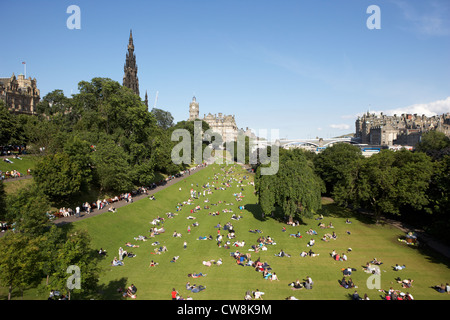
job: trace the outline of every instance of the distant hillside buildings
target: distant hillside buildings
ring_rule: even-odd
[[[360,117],[358,117],[355,123],[356,132],[355,136],[363,144],[387,146],[399,145],[414,146],[419,142],[423,133],[433,130],[439,131],[444,133],[450,137],[450,113],[428,117],[424,115],[420,116],[416,114],[407,114],[388,116],[382,113],[379,115],[367,113]]]

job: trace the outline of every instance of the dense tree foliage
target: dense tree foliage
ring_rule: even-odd
[[[342,143],[338,143],[326,149],[314,158],[315,169],[318,175],[321,177],[325,184],[326,188],[326,193],[333,196],[334,195],[347,185],[350,185],[354,182],[353,175],[356,164],[363,159],[361,149],[356,146]]]
[[[324,184],[314,171],[313,163],[307,159],[304,151],[297,149],[290,151],[284,151],[280,152],[279,161],[279,169],[277,173],[273,175],[261,175],[260,172],[262,165],[258,167],[256,175],[256,184],[259,197],[259,202],[264,213],[268,214],[272,212],[276,207],[280,208],[285,216],[292,218],[296,216],[310,216],[321,208],[321,194],[324,190]]]

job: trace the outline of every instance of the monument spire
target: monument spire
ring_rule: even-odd
[[[130,34],[129,41],[127,49],[128,49],[126,56],[126,60],[124,68],[123,86],[127,87],[133,90],[133,92],[139,96],[139,81],[137,75],[137,71],[138,69],[136,63],[136,58],[134,52],[134,45],[133,40],[132,31],[130,28]]]

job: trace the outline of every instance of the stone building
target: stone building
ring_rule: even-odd
[[[197,119],[202,120],[208,123],[213,132],[219,133],[221,135],[224,142],[229,141],[234,141],[237,139],[238,131],[234,115],[225,115],[221,113],[217,115],[213,115],[210,113],[202,118],[199,117],[199,104],[194,96],[189,106],[189,121],[193,121]]]
[[[383,146],[402,145],[415,146],[420,140],[423,133],[433,130],[443,132],[450,137],[450,113],[428,117],[424,115],[411,114],[407,114],[388,116],[382,113],[379,115],[367,113],[362,116],[357,118],[355,125],[356,132],[355,136],[363,144],[381,145]]]
[[[17,78],[14,74],[9,78],[0,78],[0,97],[5,103],[7,107],[11,112],[21,114],[35,114],[36,110],[36,107],[40,100],[40,91],[37,87],[35,78],[29,77],[27,80],[23,74],[18,75]]]

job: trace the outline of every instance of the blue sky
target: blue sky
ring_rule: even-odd
[[[171,112],[176,121],[187,120],[189,103],[195,94],[200,105],[200,115],[219,112],[235,115],[238,127],[269,130],[278,129],[280,138],[326,138],[353,132],[356,116],[367,111],[390,113],[412,112],[428,114],[450,112],[450,2],[446,0],[382,0],[296,0],[290,1],[244,0],[74,1],[2,1],[0,15],[2,37],[0,55],[0,78],[24,72],[22,61],[26,61],[27,76],[35,77],[42,96],[56,89],[62,89],[67,96],[77,93],[78,82],[96,77],[108,77],[121,83],[130,28],[133,32],[141,97],[148,91],[150,108],[154,106],[156,91],[158,95],[157,107]],[[78,5],[81,11],[81,29],[68,29],[66,23],[70,15],[66,11],[69,5]],[[366,23],[371,14],[365,11],[371,4],[380,7],[381,29],[368,29]]]

